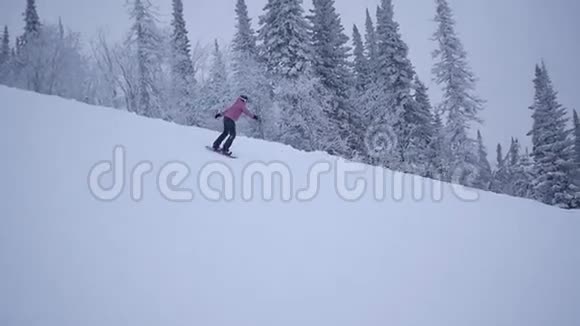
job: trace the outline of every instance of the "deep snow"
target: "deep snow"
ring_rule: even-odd
[[[541,325],[580,326],[580,214],[524,200],[482,192],[477,201],[462,201],[445,185],[441,202],[430,198],[415,201],[410,194],[410,176],[405,176],[403,199],[374,200],[370,185],[363,199],[351,202],[338,197],[333,176],[325,175],[315,199],[303,203],[294,197],[285,203],[276,192],[272,202],[257,197],[245,202],[242,193],[244,168],[254,161],[281,161],[292,171],[295,190],[304,186],[310,165],[323,161],[334,164],[337,160],[323,153],[303,153],[279,144],[238,137],[233,149],[240,159],[226,159],[204,149],[216,136],[216,132],[180,126],[106,108],[94,107],[68,100],[0,87],[0,142],[3,180],[0,190],[0,325],[112,326],[117,325],[289,326],[478,325]],[[123,146],[127,158],[126,169],[130,172],[140,161],[151,161],[153,172],[145,175],[142,201],[132,200],[128,185],[117,200],[106,202],[95,199],[88,186],[89,172],[98,162],[111,160],[115,146]],[[234,201],[212,201],[204,198],[196,184],[199,170],[214,161],[232,170],[235,186]],[[191,173],[182,186],[193,190],[194,200],[185,202],[169,202],[155,186],[158,173],[165,164],[178,161],[188,165]]]

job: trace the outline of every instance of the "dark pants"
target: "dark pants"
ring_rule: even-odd
[[[236,126],[234,121],[228,117],[224,117],[223,122],[224,120],[224,130],[222,134],[217,138],[213,145],[213,149],[218,149],[226,137],[228,137],[222,149],[228,152],[236,136]]]

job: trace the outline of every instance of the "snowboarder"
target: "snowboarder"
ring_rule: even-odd
[[[239,119],[242,113],[253,118],[255,120],[259,120],[258,116],[250,112],[247,108],[248,97],[244,95],[241,95],[232,106],[223,112],[220,112],[215,115],[215,120],[223,116],[224,128],[223,133],[217,138],[212,147],[216,151],[220,151],[227,156],[232,154],[229,150],[236,136],[236,126],[235,122]],[[228,137],[223,147],[220,149],[221,144],[226,138]]]

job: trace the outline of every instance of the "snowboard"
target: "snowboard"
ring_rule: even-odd
[[[237,159],[237,157],[232,154],[230,155],[224,154],[223,152],[214,150],[211,146],[206,146],[206,150],[207,149],[210,151],[223,156],[226,157],[233,159]]]

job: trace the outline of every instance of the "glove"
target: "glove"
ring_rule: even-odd
[[[258,121],[261,119],[256,115],[254,115],[254,120]]]
[[[215,119],[217,119],[221,117],[223,115],[221,113],[217,113],[215,116]]]

